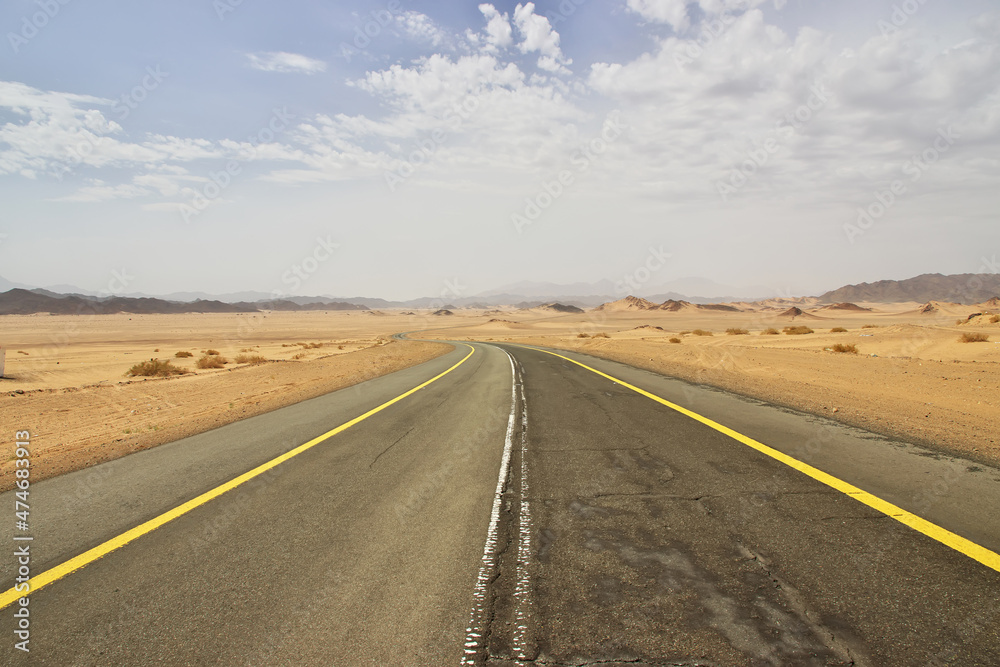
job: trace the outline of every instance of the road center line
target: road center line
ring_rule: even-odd
[[[601,376],[697,421],[754,449],[892,518],[926,536],[1000,573],[1000,555],[973,542],[857,487],[701,415],[566,356],[540,348],[522,345],[520,346],[558,357]]]
[[[486,541],[479,571],[473,593],[474,602],[469,624],[467,628],[461,665],[474,665],[477,657],[484,648],[488,587],[496,568],[498,531],[503,495],[508,477],[516,422],[517,386],[516,370],[512,356],[504,351],[510,360],[512,389],[511,394],[511,406],[506,433],[502,458],[492,506]]]
[[[28,580],[29,591],[18,591],[12,588],[0,595],[0,609],[4,608],[20,598],[36,591],[122,547],[148,533],[239,486],[357,424],[422,389],[456,369],[474,354],[475,348],[469,345],[470,351],[466,356],[446,370],[417,386],[349,421],[253,469],[186,502],[50,569]]]

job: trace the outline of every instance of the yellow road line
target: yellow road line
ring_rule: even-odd
[[[148,533],[233,489],[330,438],[346,430],[427,386],[456,369],[472,356],[476,349],[469,345],[470,351],[466,356],[451,367],[423,383],[363,414],[253,469],[111,539],[59,565],[31,578],[28,582],[29,590],[19,592],[13,588],[0,595],[0,609],[5,608],[20,598],[28,595],[81,568]]]
[[[527,346],[522,346],[561,358],[630,389],[740,442],[844,494],[979,562],[1000,573],[1000,555],[878,497],[775,449],[701,415],[568,357],[544,349]]]

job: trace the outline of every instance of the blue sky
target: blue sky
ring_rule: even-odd
[[[517,281],[588,282],[634,275],[654,250],[671,255],[641,285],[647,293],[679,277],[699,276],[754,293],[813,294],[851,282],[997,269],[1000,164],[1000,14],[989,1],[575,0],[531,3],[186,1],[129,3],[13,0],[0,9],[0,276],[18,282],[144,293],[258,291],[400,298],[439,294],[457,283],[467,295]],[[130,276],[122,288],[115,272]]]

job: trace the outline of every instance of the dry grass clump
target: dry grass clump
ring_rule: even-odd
[[[830,333],[846,333],[848,329],[841,327],[835,327],[830,330]]]
[[[814,333],[814,330],[806,326],[800,326],[795,326],[785,327],[783,331],[787,335],[801,335],[810,334]]]
[[[217,356],[221,354],[218,350],[210,349],[204,352],[205,354],[213,356]]]
[[[715,335],[711,332],[700,329],[696,329],[691,332],[691,333],[696,336],[711,336]]]
[[[760,335],[778,335],[779,333],[778,329],[772,328],[768,328],[764,330],[763,330]]]
[[[193,353],[189,351],[177,351],[174,356],[177,358],[188,358],[193,357]]]
[[[590,335],[584,332],[582,332],[577,334],[577,338],[590,338]]]
[[[669,339],[669,342],[673,344],[679,344],[682,342],[680,338],[674,337],[673,337]]]
[[[139,363],[131,367],[125,376],[142,377],[164,377],[189,373],[190,371],[172,365],[170,361],[165,360],[161,361],[157,359],[149,359],[151,360]]]
[[[609,334],[602,332],[601,332],[594,334],[593,338],[610,338]]]
[[[880,325],[871,324],[867,324],[862,326],[862,329],[870,329],[881,328]]]
[[[196,364],[199,369],[210,369],[221,368],[229,361],[220,356],[218,352],[214,354],[207,353],[197,360]]]
[[[841,353],[858,354],[858,350],[855,344],[836,344],[830,349],[836,353]]]
[[[989,319],[990,323],[995,324],[996,324],[1000,323],[1000,315],[994,315]]]
[[[296,354],[291,357],[294,360],[299,360],[304,358],[308,356],[304,353],[301,352]]]
[[[315,343],[307,343],[299,342],[298,345],[303,347],[303,349],[315,349],[322,348],[325,344],[321,342]]]
[[[242,348],[240,351],[240,352],[247,353],[254,352],[254,348]]]
[[[962,334],[959,339],[959,342],[965,343],[988,342],[989,336],[985,334],[976,332],[968,332]]]
[[[728,328],[726,331],[727,335],[749,335],[749,330],[742,328]]]
[[[251,355],[245,354],[239,354],[234,358],[235,363],[242,364],[257,364],[266,363],[268,360],[264,357],[258,354]]]

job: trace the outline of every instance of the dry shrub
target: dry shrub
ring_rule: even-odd
[[[206,351],[205,350],[205,354],[213,356],[217,356],[221,354],[218,350],[210,349]]]
[[[682,336],[688,335],[692,333],[691,331],[683,331],[679,333]]]
[[[341,344],[342,345],[338,345],[338,350],[342,350],[345,349],[345,345]]]
[[[228,361],[217,353],[213,354],[207,354],[198,359],[196,364],[199,369],[209,369],[222,368]]]
[[[1000,315],[994,315],[989,319],[990,323],[995,324],[996,324],[1000,323]]]
[[[188,358],[193,357],[193,353],[189,351],[177,351],[174,356],[177,358]]]
[[[675,344],[679,344],[682,342],[680,338],[674,337],[673,337],[669,339],[669,342]]]
[[[149,359],[151,360],[142,362],[131,367],[125,376],[144,377],[163,377],[188,373],[189,371],[172,365],[168,360],[161,361],[157,359]]]
[[[959,339],[959,342],[965,343],[988,342],[989,336],[985,334],[976,332],[968,332],[962,334]]]
[[[815,331],[806,326],[800,326],[792,326],[784,328],[784,333],[788,335],[800,335],[811,334]]]
[[[294,360],[299,360],[304,358],[308,356],[304,353],[301,353],[301,352],[296,354],[291,357]]]
[[[240,352],[247,353],[253,352],[255,350],[252,348],[242,348],[240,351]]]
[[[582,332],[577,334],[577,338],[589,338],[590,336],[589,334]]]
[[[324,343],[303,343],[301,342],[297,344],[301,346],[305,349],[316,349],[324,347]]]
[[[258,364],[265,363],[269,360],[262,356],[257,354],[252,355],[241,354],[235,357],[234,361],[239,364]]]
[[[715,335],[712,332],[699,329],[695,329],[697,330],[692,331],[692,334],[698,336],[711,336]]]
[[[610,338],[610,337],[607,333],[601,332],[596,334],[592,337],[597,338]]]
[[[862,326],[862,329],[870,329],[881,328],[880,325],[868,324]]]
[[[836,344],[831,348],[833,352],[838,353],[843,353],[858,354],[858,350],[855,344]]]
[[[778,335],[779,333],[778,329],[772,328],[768,328],[764,330],[763,330],[760,335]]]
[[[748,329],[738,328],[728,328],[726,331],[727,335],[748,335],[749,333]]]
[[[835,327],[830,330],[830,333],[846,333],[848,329],[841,327]]]

